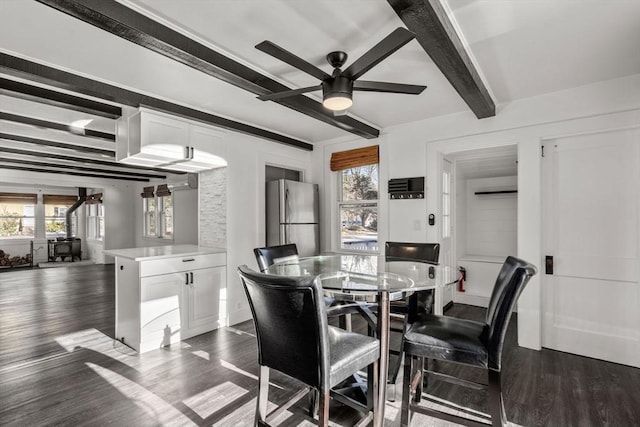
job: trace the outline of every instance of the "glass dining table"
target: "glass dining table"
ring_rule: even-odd
[[[384,256],[373,255],[331,254],[286,260],[270,266],[264,273],[281,276],[314,276],[319,280],[326,295],[342,300],[361,301],[374,301],[378,303],[377,332],[380,341],[381,355],[379,363],[379,373],[385,373],[384,379],[388,370],[389,354],[390,301],[402,299],[417,291],[434,289],[434,312],[442,315],[442,292],[445,287],[457,281],[449,267],[428,264],[412,261],[386,261]],[[374,426],[382,426],[384,422],[384,411],[386,399],[386,386],[380,386],[378,397],[378,410],[374,417]]]

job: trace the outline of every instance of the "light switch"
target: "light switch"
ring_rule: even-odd
[[[415,231],[419,231],[421,228],[421,223],[419,219],[415,219],[413,223],[413,227]]]

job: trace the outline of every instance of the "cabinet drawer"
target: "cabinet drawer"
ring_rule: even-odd
[[[216,254],[197,255],[142,261],[140,263],[140,277],[152,276],[171,273],[187,271],[224,265],[226,264],[226,253],[220,253]]]

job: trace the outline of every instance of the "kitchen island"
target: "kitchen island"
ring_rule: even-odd
[[[217,328],[226,312],[220,297],[221,290],[226,288],[226,250],[219,248],[207,248],[194,245],[169,245],[163,246],[105,250],[104,253],[115,257],[116,279],[116,311],[115,338],[121,342],[141,353],[169,345]]]

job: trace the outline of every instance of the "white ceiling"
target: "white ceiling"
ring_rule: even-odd
[[[519,99],[640,73],[640,0],[449,0],[445,2],[497,105]],[[344,131],[272,102],[258,101],[255,95],[169,59],[34,1],[2,0],[0,7],[0,51],[25,58],[157,97],[312,142],[349,135]],[[257,43],[268,39],[330,73],[330,67],[323,57],[332,50],[345,50],[350,56],[346,66],[403,23],[385,0],[130,0],[124,4],[158,20],[294,88],[317,84],[314,78],[255,49]],[[415,39],[366,74],[366,80],[374,80],[427,85],[428,89],[418,96],[359,92],[354,94],[354,105],[349,112],[355,117],[380,129],[427,118],[459,112],[472,113]],[[11,110],[22,108],[11,102]],[[6,96],[0,102],[7,104]]]

